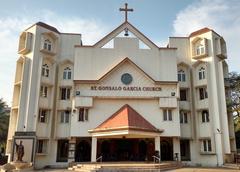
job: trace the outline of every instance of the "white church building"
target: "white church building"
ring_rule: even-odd
[[[22,140],[25,150],[23,160],[33,162],[36,168],[41,168],[47,166],[67,166],[69,162],[96,162],[101,156],[103,162],[126,161],[153,161],[153,155],[159,154],[162,161],[173,161],[177,160],[192,165],[220,166],[227,162],[231,161],[232,154],[236,149],[232,115],[227,113],[226,104],[226,97],[229,93],[228,85],[225,79],[228,75],[226,44],[222,36],[209,28],[205,28],[191,33],[186,37],[170,37],[167,47],[159,47],[155,44],[129,22],[126,19],[122,24],[93,45],[87,46],[82,43],[81,34],[59,32],[56,28],[41,22],[36,23],[22,32],[20,36],[14,88],[9,130],[7,144],[7,151],[10,162],[16,159],[16,145]]]

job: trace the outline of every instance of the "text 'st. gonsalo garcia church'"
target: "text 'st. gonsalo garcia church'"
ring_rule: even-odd
[[[207,27],[194,32],[187,37],[170,37],[167,47],[159,47],[127,21],[127,11],[134,11],[126,6],[121,10],[126,12],[125,20],[122,24],[92,46],[84,46],[81,40],[81,34],[61,33],[56,28],[41,22],[36,23],[21,33],[20,37],[13,98],[7,146],[9,161],[14,161],[16,157],[16,145],[22,140],[25,150],[23,160],[33,162],[36,168],[41,168],[47,166],[67,166],[69,162],[94,162],[100,157],[105,161],[153,161],[153,155],[159,154],[162,161],[173,161],[178,160],[193,165],[198,164],[216,166],[231,161],[232,152],[236,150],[233,126],[233,120],[231,114],[227,114],[226,103],[226,97],[229,93],[228,88],[224,79],[228,77],[228,66],[226,62],[226,45],[223,37]]]

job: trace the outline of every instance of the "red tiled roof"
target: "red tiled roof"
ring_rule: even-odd
[[[98,132],[96,131],[104,131],[120,129],[130,129],[144,131],[156,132],[160,132],[161,131],[156,128],[131,107],[127,104],[122,107],[105,121],[92,131]]]

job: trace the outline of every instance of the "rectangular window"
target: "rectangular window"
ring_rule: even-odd
[[[178,73],[178,81],[181,81],[181,73]]]
[[[48,87],[46,86],[41,86],[40,89],[40,96],[43,97],[47,97],[48,89]]]
[[[188,116],[187,112],[181,111],[180,114],[180,123],[184,124],[182,123],[188,123]]]
[[[37,153],[47,153],[47,140],[38,140],[37,143]]]
[[[48,113],[48,111],[44,109],[40,109],[39,112],[39,122],[43,123],[47,123]]]
[[[71,71],[69,71],[68,74],[68,79],[71,79]]]
[[[186,111],[184,114],[184,123],[188,123],[188,115]]]
[[[167,118],[168,114],[167,116],[167,110],[165,109],[164,108],[163,113],[164,121],[167,121],[168,117]]]
[[[211,140],[208,140],[208,151],[211,152],[212,150],[211,144]]]
[[[172,110],[170,109],[164,109],[163,112],[163,120],[166,121],[172,121]]]
[[[84,121],[84,108],[80,108],[79,111],[79,121]]]
[[[61,112],[60,123],[69,123],[69,121],[70,111],[66,110],[67,111],[63,111]]]
[[[202,114],[202,121],[203,123],[208,122],[209,122],[209,114],[207,110],[203,110],[201,116]]]
[[[69,100],[70,98],[71,88],[60,88],[60,92],[61,100]]]
[[[48,44],[48,51],[51,51],[51,44]]]
[[[202,141],[203,147],[203,151],[206,152],[211,152],[212,151],[211,140],[204,140]]]
[[[207,99],[208,98],[207,89],[208,88],[203,87],[201,88],[199,88],[199,96],[200,100]]]
[[[80,108],[79,111],[79,120],[77,121],[83,121],[81,122],[88,121],[88,109],[86,108]]]
[[[200,80],[204,79],[202,78],[202,74],[203,73],[199,72],[199,80]]]
[[[44,45],[44,49],[47,49],[48,44],[45,42]]]
[[[187,101],[187,90],[185,89],[181,89],[180,92],[180,101]]]
[[[63,73],[63,78],[64,80],[67,79],[67,72],[65,70]]]

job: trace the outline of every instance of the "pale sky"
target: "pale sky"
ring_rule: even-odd
[[[27,27],[39,21],[44,22],[55,27],[61,32],[68,32],[81,33],[83,38],[83,44],[92,44],[96,42],[105,35],[121,24],[124,20],[124,15],[119,12],[119,8],[124,6],[125,1],[129,4],[129,7],[135,10],[129,14],[129,22],[133,25],[155,43],[160,46],[166,46],[169,36],[187,36],[192,32],[204,27],[208,27],[214,30],[225,38],[227,44],[228,56],[228,62],[230,71],[235,71],[240,72],[240,46],[239,42],[240,38],[240,0],[50,0],[34,0],[8,0],[1,2],[0,11],[0,62],[1,66],[0,75],[0,96],[11,106],[16,61],[19,56],[17,52],[19,34]]]

